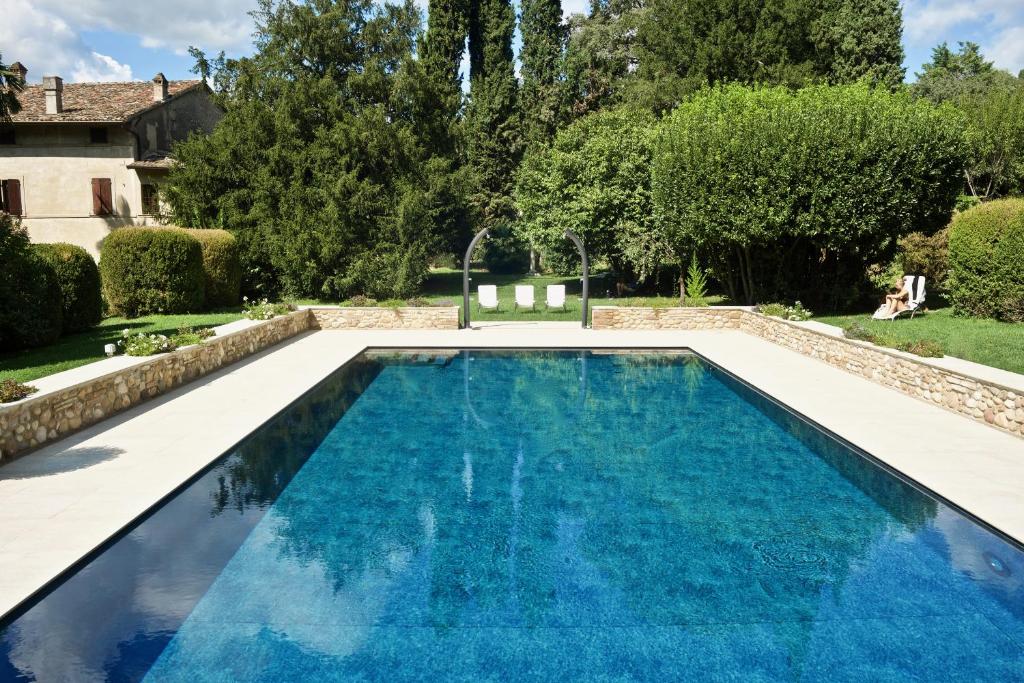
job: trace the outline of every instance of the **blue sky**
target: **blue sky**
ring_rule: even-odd
[[[192,44],[214,54],[224,49],[230,55],[247,54],[251,49],[252,20],[246,13],[255,6],[255,0],[0,0],[0,52],[7,63],[20,59],[29,69],[29,81],[38,82],[43,75],[56,74],[70,81],[149,79],[159,70],[172,79],[190,78],[191,61],[186,49]],[[943,41],[973,40],[982,46],[984,54],[998,66],[1016,73],[1024,68],[1024,0],[904,0],[904,41],[909,81],[930,57],[931,48]],[[566,14],[586,9],[587,0],[562,0]],[[424,7],[427,0],[416,0]]]

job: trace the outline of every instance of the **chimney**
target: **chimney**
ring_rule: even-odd
[[[43,81],[43,86],[45,97],[46,114],[60,114],[63,110],[62,96],[63,86],[62,78],[58,76],[44,76]]]
[[[19,61],[10,65],[10,71],[14,73],[24,83],[26,79],[28,71],[26,67]]]
[[[153,100],[160,103],[168,97],[168,81],[162,73],[157,73],[152,80],[153,82]]]

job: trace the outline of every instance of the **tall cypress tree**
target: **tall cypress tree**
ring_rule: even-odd
[[[819,69],[831,83],[853,82],[865,77],[877,84],[895,88],[903,82],[905,71],[902,65],[904,54],[902,44],[902,15],[899,0],[861,0],[857,2],[840,2],[830,11],[826,11],[812,28],[818,54],[823,61]]]
[[[521,108],[527,144],[543,143],[551,139],[556,131],[561,115],[560,107],[561,99],[559,90],[561,62],[566,33],[562,20],[561,0],[521,0],[521,21],[522,49],[520,54],[522,79]]]
[[[469,17],[471,72],[470,106],[467,113],[469,158],[476,177],[476,189],[473,201],[483,227],[503,229],[515,219],[515,207],[512,195],[513,178],[518,162],[520,147],[519,123],[517,113],[517,80],[515,75],[512,45],[515,17],[510,0],[481,0],[473,2]]]
[[[429,76],[439,84],[445,92],[446,100],[443,105],[447,109],[456,108],[449,114],[454,117],[461,102],[461,82],[460,67],[465,50],[468,25],[466,0],[429,0],[428,27],[423,46],[423,57]]]

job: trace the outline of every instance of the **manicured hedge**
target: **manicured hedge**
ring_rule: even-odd
[[[201,243],[205,278],[205,308],[214,308],[236,306],[240,303],[240,295],[242,272],[239,249],[236,239],[227,230],[213,229],[181,229],[181,231],[197,239]]]
[[[0,212],[0,312],[0,350],[6,351],[45,345],[56,341],[62,330],[62,298],[57,276],[54,270],[47,262],[32,251],[26,233],[17,220],[6,214]]]
[[[33,244],[30,249],[54,269],[62,293],[63,323],[63,333],[82,331],[96,325],[102,320],[102,302],[100,274],[96,263],[86,250],[81,247],[65,243]]]
[[[950,275],[949,279],[950,299],[957,314],[1000,319],[1015,322],[1024,322],[1024,199],[1003,199],[982,204],[957,215],[952,222],[949,239]]]
[[[121,228],[112,232],[102,243],[100,267],[104,292],[111,311],[130,317],[156,313],[182,313],[202,310],[205,297],[205,282],[202,249],[198,240],[181,230],[142,228]]]

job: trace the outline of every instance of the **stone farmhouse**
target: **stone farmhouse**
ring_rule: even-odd
[[[150,82],[64,83],[59,76],[45,76],[41,85],[28,85],[18,97],[22,108],[9,123],[0,123],[0,209],[21,216],[33,242],[66,242],[82,246],[98,258],[101,240],[112,230],[122,226],[155,224],[159,207],[157,189],[173,163],[169,155],[174,142],[184,139],[193,131],[210,132],[224,114],[211,98],[210,90],[202,80],[169,81],[159,72]],[[17,62],[11,67],[24,75],[27,69]]]

